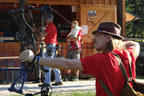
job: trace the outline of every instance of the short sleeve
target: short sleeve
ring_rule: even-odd
[[[84,72],[86,74],[93,75],[91,76],[97,77],[100,69],[99,66],[101,62],[100,63],[101,58],[100,60],[101,56],[102,55],[96,54],[94,55],[83,58],[81,58],[81,61]]]

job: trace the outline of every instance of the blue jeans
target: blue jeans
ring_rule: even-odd
[[[55,77],[55,81],[58,82],[62,82],[61,73],[60,75],[60,70],[58,69],[53,68],[55,69],[53,69],[47,66],[44,66],[44,71],[45,69],[44,75],[44,79],[45,77],[44,82],[46,84],[50,84],[51,80],[51,70],[53,70]],[[50,58],[54,58],[56,55],[56,44],[47,44],[46,49],[47,47],[45,56]]]

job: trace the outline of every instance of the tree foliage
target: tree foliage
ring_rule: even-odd
[[[144,0],[126,0],[126,11],[130,12],[131,14],[135,14],[133,15],[139,18],[138,20],[134,20],[129,23],[126,27],[126,36],[129,37],[144,37]]]

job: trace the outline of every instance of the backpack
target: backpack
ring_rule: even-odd
[[[137,82],[137,81],[132,78],[132,74],[131,63],[131,58],[129,53],[127,50],[129,60],[130,68],[129,66],[130,70],[130,77],[127,76],[127,73],[125,68],[121,59],[116,53],[112,53],[117,59],[119,63],[119,66],[123,75],[125,79],[125,83],[123,88],[120,94],[120,96],[144,96],[144,83]],[[109,89],[103,82],[101,79],[100,81],[99,81],[101,86],[103,87],[105,91],[108,95],[109,96],[113,96],[113,95]],[[131,80],[133,87],[131,87],[129,83]]]

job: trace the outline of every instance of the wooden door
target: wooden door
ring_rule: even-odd
[[[82,26],[83,25],[87,25],[88,27],[88,33],[85,35],[83,35],[83,42],[92,42],[93,35],[90,33],[95,30],[96,30],[99,24],[100,23],[106,21],[112,21],[117,22],[117,12],[116,5],[112,4],[112,5],[96,4],[98,5],[94,4],[96,5],[92,4],[94,5],[90,4],[92,5],[81,4],[83,5],[80,5],[80,10],[81,22],[80,20]]]
[[[88,5],[89,4],[85,5],[87,4],[84,4],[80,5],[80,16],[81,20],[80,18],[81,25],[85,25],[88,26],[88,33],[82,36],[83,46],[87,45],[86,46],[90,48],[83,48],[82,55],[82,57],[88,56],[93,54],[96,53],[96,52],[93,47],[92,40],[93,37],[92,32],[97,29],[98,25],[102,22],[106,21],[110,21],[117,22],[117,12],[116,5],[114,4],[109,5],[107,4],[108,5],[104,4],[96,4],[98,5],[94,4]]]

